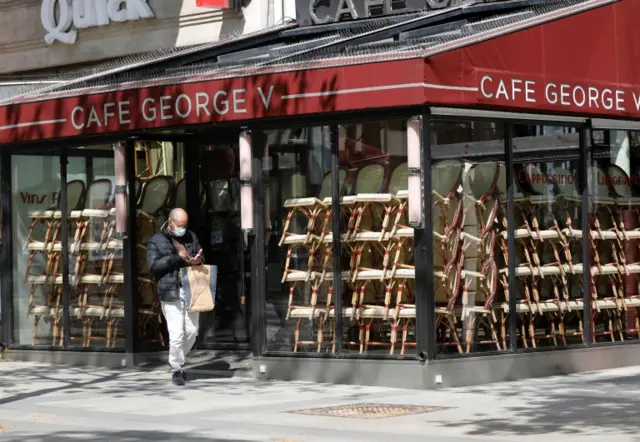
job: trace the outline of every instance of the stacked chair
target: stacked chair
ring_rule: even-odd
[[[514,226],[507,226],[507,176],[505,162],[470,163],[456,160],[443,160],[432,165],[432,202],[436,340],[440,348],[450,347],[461,354],[479,346],[500,351],[508,349],[509,336],[510,298],[515,295],[517,341],[522,348],[567,345],[569,338],[584,342],[584,291],[590,295],[592,340],[602,337],[612,341],[640,335],[640,199],[633,196],[628,175],[616,165],[588,169],[589,219],[581,220],[582,199],[574,172],[561,167],[543,171],[532,163],[519,164],[514,179]],[[358,329],[357,336],[349,333],[344,344],[365,353],[375,346],[403,354],[412,343],[410,337],[417,316],[413,299],[413,229],[407,225],[406,164],[388,172],[388,165],[370,164],[356,171],[353,191],[340,198],[340,214],[344,227],[340,234],[343,250],[341,282],[346,289],[342,312],[345,328]],[[288,250],[282,282],[289,284],[289,318],[296,320],[294,352],[307,343],[320,353],[326,340],[335,346],[334,325],[332,245],[334,238],[328,174],[317,197],[288,199],[283,206],[289,211],[280,244]],[[515,287],[509,287],[509,235],[515,235]],[[317,340],[301,340],[300,323],[310,319],[318,329]],[[306,249],[308,260],[303,269],[292,269],[291,256],[299,248]],[[304,228],[290,232],[291,218],[302,213]],[[582,263],[582,245],[585,228],[588,232],[588,263]],[[589,287],[582,287],[586,264],[590,273]],[[303,301],[297,294],[302,285],[309,294]],[[332,335],[325,340],[324,330]]]
[[[318,353],[323,349],[324,329],[332,303],[333,284],[332,251],[331,247],[333,236],[331,230],[331,208],[333,175],[329,173],[324,178],[317,196],[308,198],[291,198],[284,201],[284,208],[288,211],[279,245],[287,249],[282,282],[289,284],[289,299],[286,319],[295,319],[294,344],[294,351],[298,351],[299,345],[316,345]],[[316,323],[317,329],[316,340],[300,340],[300,327],[304,318]],[[292,269],[292,255],[301,248],[308,256],[306,268],[300,269]],[[292,221],[296,215],[302,218],[304,227],[300,233],[291,232]],[[318,294],[323,283],[329,286],[323,308],[318,307]],[[299,285],[304,294],[311,291],[310,297],[305,295],[301,301],[296,295]],[[297,174],[292,177],[292,182],[304,182],[304,176]],[[339,182],[344,183],[346,176],[345,171],[340,171]]]
[[[457,316],[456,307],[461,288],[462,268],[464,258],[461,254],[461,230],[464,220],[464,204],[460,188],[465,167],[463,162],[455,160],[445,160],[432,165],[432,205],[431,209],[433,228],[433,255],[435,288],[435,313],[436,323],[434,328],[439,344],[446,347],[453,346],[461,353],[462,349],[457,329]]]
[[[105,179],[98,179],[86,186],[83,181],[76,180],[67,182],[70,269],[69,282],[76,295],[70,300],[70,316],[82,323],[81,345],[88,348],[96,338],[104,340],[106,347],[114,347],[118,338],[119,327],[124,317],[123,291],[125,275],[122,259],[123,242],[115,236],[116,211],[114,206],[112,181]],[[51,318],[53,326],[52,345],[62,345],[64,336],[61,330],[63,279],[60,266],[62,252],[61,229],[62,213],[58,205],[48,210],[29,212],[31,222],[25,247],[29,254],[24,284],[31,284],[28,314],[34,317],[33,344],[37,345],[39,321],[45,317]],[[166,208],[166,204],[174,198],[172,177],[158,176],[144,183],[136,179],[136,198],[139,202],[136,218],[140,233],[150,236],[158,226],[157,218]],[[138,293],[140,297],[139,318],[141,335],[151,334],[151,340],[163,341],[160,325],[161,318],[155,297],[153,283],[146,269],[146,248],[142,243],[137,245],[139,261]],[[33,261],[39,253],[44,256],[44,273],[32,274]],[[93,331],[95,322],[104,324],[105,335],[95,336]],[[37,240],[33,238],[38,223],[44,225],[42,239]],[[40,301],[37,295],[38,289],[49,291]]]
[[[33,335],[33,345],[37,344],[39,323],[42,318],[49,318],[52,323],[52,344],[62,340],[61,333],[63,279],[60,272],[61,254],[62,250],[60,240],[62,214],[59,207],[60,202],[59,198],[56,205],[48,209],[29,212],[30,224],[24,247],[28,252],[28,259],[25,274],[24,284],[31,285],[27,314],[34,317]],[[67,194],[68,206],[75,210],[84,203],[85,189],[85,183],[80,180],[72,180],[67,183]],[[37,274],[32,274],[32,268],[34,261],[40,254],[44,259],[44,272]],[[44,233],[40,240],[34,238],[34,233],[38,225],[44,226]],[[45,292],[45,297],[38,296],[38,292]]]
[[[340,199],[340,215],[345,227],[340,234],[344,258],[340,279],[351,295],[351,302],[346,302],[341,313],[346,325],[358,330],[358,338],[353,340],[350,334],[344,345],[357,348],[363,354],[371,347],[387,347],[393,355],[397,346],[398,330],[402,329],[401,355],[409,345],[416,345],[409,340],[409,329],[415,322],[415,305],[412,299],[413,280],[415,280],[415,266],[406,264],[413,261],[413,229],[406,225],[408,168],[404,163],[394,169],[387,182],[387,164],[369,164],[356,171],[353,191]],[[287,319],[295,319],[294,351],[298,351],[300,345],[313,345],[319,353],[323,350],[324,330],[329,329],[329,340],[335,352],[335,326],[336,312],[333,304],[334,280],[332,249],[333,244],[331,191],[332,175],[327,174],[316,197],[287,199],[283,205],[288,211],[280,245],[288,248],[282,282],[289,284],[289,303]],[[304,269],[291,269],[291,258],[293,250],[304,248],[309,258]],[[317,338],[310,341],[300,339],[300,327],[303,320],[313,321],[317,329]],[[296,213],[301,213],[305,219],[303,232],[290,232],[290,222]],[[300,297],[297,290],[302,285],[311,292],[311,296]],[[347,173],[340,170],[340,183],[346,182]],[[378,331],[372,338],[372,330]]]

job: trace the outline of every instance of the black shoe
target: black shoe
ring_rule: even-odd
[[[174,385],[181,386],[185,385],[185,380],[181,371],[176,371],[178,372],[174,372],[172,376],[172,381]]]
[[[187,382],[188,380],[188,378],[186,372],[184,370],[180,370],[182,371],[180,372],[184,381]]]

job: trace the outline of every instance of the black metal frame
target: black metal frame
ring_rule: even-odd
[[[70,316],[70,294],[71,288],[69,282],[69,231],[68,218],[69,212],[67,209],[68,198],[67,191],[67,177],[68,155],[67,149],[61,149],[60,156],[60,170],[61,176],[59,205],[62,216],[61,222],[62,268],[63,292],[63,335],[64,339],[63,344],[64,349],[70,346],[71,325]]]
[[[331,135],[330,141],[331,161],[332,185],[332,228],[333,240],[332,244],[333,280],[333,292],[335,319],[335,328],[336,354],[339,358],[343,353],[344,327],[342,311],[342,265],[341,260],[342,256],[341,225],[341,209],[340,207],[341,187],[339,171],[339,129],[335,124],[330,127]]]
[[[251,285],[252,289],[250,305],[251,328],[250,326],[251,346],[254,355],[260,355],[265,352],[266,344],[266,320],[265,315],[267,284],[265,269],[265,222],[264,217],[265,187],[263,183],[263,155],[266,142],[265,135],[260,129],[252,129],[251,133],[252,153],[252,184],[254,200],[253,232],[248,237],[251,256]]]
[[[419,360],[434,361],[436,354],[436,338],[434,328],[428,324],[435,324],[435,282],[433,272],[428,270],[433,268],[433,223],[430,209],[431,205],[431,156],[430,117],[424,113],[419,120],[422,147],[421,162],[423,173],[422,179],[423,199],[423,229],[414,229],[415,239],[414,254],[416,274],[416,327],[417,355]],[[424,317],[424,321],[417,320]]]
[[[514,235],[508,235],[507,241],[508,257],[507,270],[508,268],[509,302],[509,331],[510,335],[509,346],[509,350],[513,352],[517,351],[517,329],[516,318],[517,302],[513,289],[516,285],[515,262],[515,251],[516,247]],[[515,221],[515,209],[514,198],[516,189],[514,187],[515,182],[514,177],[515,174],[513,156],[513,124],[506,122],[504,126],[506,159],[507,171],[506,177],[507,181],[507,221],[508,231],[513,228]]]
[[[123,254],[124,268],[129,270],[129,277],[125,278],[124,297],[125,316],[124,320],[125,338],[125,353],[135,355],[138,351],[140,344],[138,317],[139,303],[140,299],[137,288],[138,284],[137,251],[137,228],[136,215],[137,211],[135,166],[136,156],[135,143],[134,139],[127,139],[125,146],[125,155],[127,194],[127,231],[123,236]]]
[[[0,220],[0,236],[1,240],[0,247],[0,266],[3,276],[0,280],[0,343],[6,346],[10,344],[13,340],[13,307],[12,284],[12,272],[6,272],[6,269],[11,269],[12,265],[11,252],[12,252],[11,229],[12,200],[7,196],[11,195],[10,190],[10,176],[11,172],[10,163],[10,155],[3,152],[0,156]]]
[[[591,303],[590,278],[591,268],[589,254],[590,240],[589,242],[590,229],[585,228],[588,224],[589,214],[589,194],[587,170],[590,161],[589,142],[590,137],[586,126],[580,129],[580,167],[578,171],[580,187],[582,199],[581,210],[581,214],[583,226],[582,249],[583,273],[583,302],[584,306],[583,317],[583,337],[587,347],[592,345],[592,328]]]

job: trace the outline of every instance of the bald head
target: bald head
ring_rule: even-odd
[[[175,208],[169,213],[169,217],[168,222],[169,231],[175,236],[181,237],[186,233],[186,229],[188,225],[188,215],[185,210],[179,208]]]
[[[186,211],[180,208],[174,208],[169,214],[169,219],[173,221],[176,224],[181,226],[184,225],[186,226],[188,223],[188,215]]]

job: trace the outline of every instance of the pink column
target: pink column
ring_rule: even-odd
[[[115,197],[116,219],[116,233],[125,233],[127,230],[127,210],[126,173],[125,150],[125,142],[113,144],[114,152],[115,176],[115,182],[116,190]],[[118,191],[118,189],[122,189],[124,191]]]

